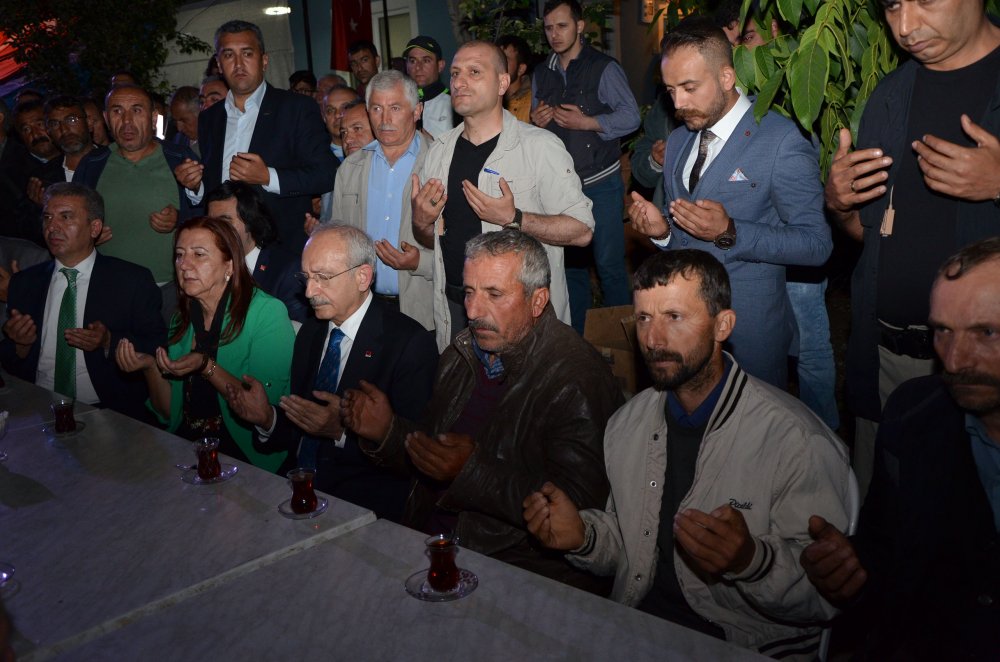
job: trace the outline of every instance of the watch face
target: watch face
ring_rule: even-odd
[[[715,246],[722,250],[727,250],[733,247],[735,243],[735,236],[729,233],[723,233],[717,237],[714,241]]]

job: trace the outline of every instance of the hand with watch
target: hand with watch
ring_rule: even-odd
[[[693,237],[705,241],[712,241],[719,250],[729,250],[736,244],[736,228],[734,220],[728,215],[724,206],[720,202],[709,200],[701,200],[693,201],[681,199],[674,199],[669,206],[670,217],[673,223]]]

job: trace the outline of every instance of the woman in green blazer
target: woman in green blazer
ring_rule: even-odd
[[[289,375],[295,334],[283,303],[258,289],[244,263],[238,236],[227,222],[203,216],[189,221],[175,234],[175,266],[178,289],[178,311],[172,320],[168,348],[158,348],[155,355],[137,353],[129,341],[121,341],[115,352],[120,369],[129,372],[141,370],[150,389],[149,407],[167,424],[168,430],[186,438],[219,437],[220,451],[270,471],[276,471],[285,460],[286,452],[264,454],[254,448],[252,426],[233,415],[225,399],[227,384],[241,389],[243,375],[251,375],[262,383],[272,405],[289,392]]]

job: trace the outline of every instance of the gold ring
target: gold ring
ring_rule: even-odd
[[[431,202],[432,206],[436,206],[438,204],[438,200],[436,199],[432,199]]]

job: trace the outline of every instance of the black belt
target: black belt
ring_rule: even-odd
[[[923,360],[936,358],[933,346],[933,334],[931,330],[925,327],[911,326],[904,328],[893,327],[879,320],[880,340],[879,344],[895,354]]]
[[[463,286],[455,286],[445,283],[445,293],[447,298],[454,303],[461,306],[464,306],[465,293]]]

